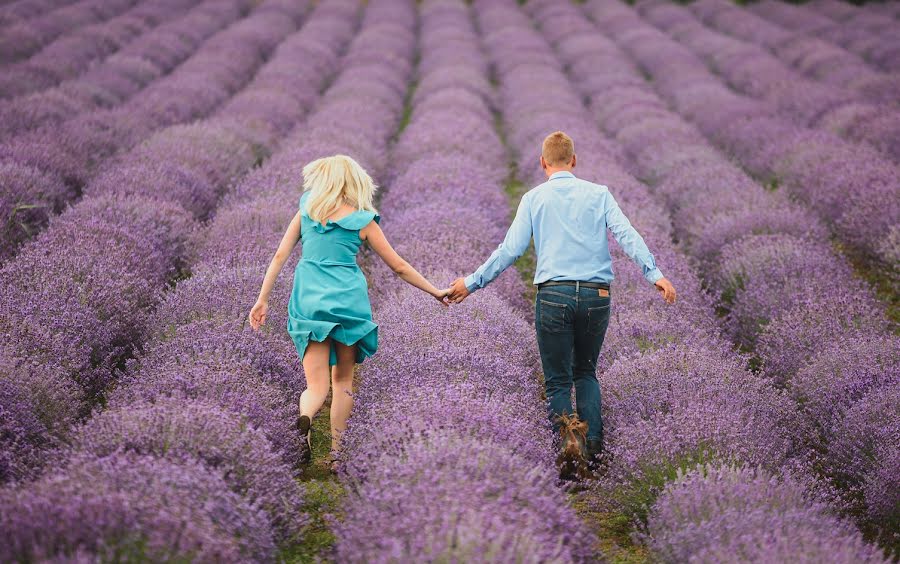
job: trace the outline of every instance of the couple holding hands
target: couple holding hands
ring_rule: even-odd
[[[248,317],[255,330],[265,322],[268,299],[276,279],[298,241],[303,240],[303,255],[295,270],[287,327],[302,360],[307,386],[300,399],[300,414],[297,424],[302,437],[301,463],[311,462],[310,422],[325,403],[330,384],[333,389],[330,415],[332,450],[336,452],[353,404],[352,389],[354,366],[376,352],[378,326],[373,322],[367,282],[355,259],[363,241],[404,281],[432,295],[444,305],[462,302],[469,294],[489,284],[526,251],[533,237],[537,256],[535,326],[544,375],[549,417],[558,431],[563,421],[576,415],[582,430],[586,423],[585,441],[579,448],[590,463],[602,451],[603,437],[600,394],[596,365],[609,321],[612,267],[607,230],[669,304],[675,302],[675,288],[661,273],[644,241],[621,210],[607,187],[577,178],[572,172],[577,160],[572,139],[563,132],[554,132],[544,139],[539,163],[549,179],[525,194],[503,242],[475,272],[442,290],[435,287],[394,251],[379,226],[380,217],[373,206],[374,181],[351,157],[339,155],[316,160],[303,167],[304,192],[296,212],[267,270],[259,296]],[[573,385],[576,393],[576,409],[573,414],[571,395]]]

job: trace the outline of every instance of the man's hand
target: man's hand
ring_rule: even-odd
[[[670,304],[674,303],[676,298],[676,292],[674,286],[666,278],[662,278],[655,283],[655,287],[659,290],[666,302]]]
[[[458,278],[451,284],[449,297],[450,301],[457,304],[462,302],[470,293],[467,288],[465,283],[464,278]]]

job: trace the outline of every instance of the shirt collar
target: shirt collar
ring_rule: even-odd
[[[553,180],[559,178],[575,178],[574,174],[568,171],[559,171],[552,174],[547,180]]]

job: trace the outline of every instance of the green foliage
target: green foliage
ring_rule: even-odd
[[[666,484],[672,481],[682,473],[701,465],[720,460],[716,454],[701,446],[693,452],[683,454],[672,460],[668,460],[661,464],[648,464],[642,467],[631,482],[623,485],[615,490],[612,495],[623,516],[628,518],[632,522],[646,523],[649,509],[653,506]]]
[[[597,538],[596,552],[603,555],[605,561],[616,564],[643,564],[649,561],[646,548],[634,543],[631,536],[632,522],[626,515],[616,512],[605,512],[592,510],[584,498],[572,496],[571,503],[573,507],[579,515],[588,525]]]

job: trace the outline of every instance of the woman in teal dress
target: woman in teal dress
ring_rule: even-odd
[[[333,390],[330,416],[333,452],[337,450],[352,407],[352,386],[354,367],[376,352],[378,341],[377,325],[373,321],[366,279],[355,260],[363,241],[404,281],[430,294],[446,306],[449,289],[438,290],[393,250],[378,224],[380,219],[373,205],[375,186],[371,178],[356,161],[344,154],[315,160],[303,168],[304,191],[295,214],[267,270],[259,296],[249,315],[250,324],[256,331],[265,321],[269,298],[276,279],[297,242],[302,239],[302,257],[295,270],[292,295],[289,303],[287,329],[302,360],[307,383],[306,390],[301,394],[298,426],[302,440],[300,462],[307,463],[311,460],[310,437],[311,420],[322,407],[329,391],[329,379]]]

